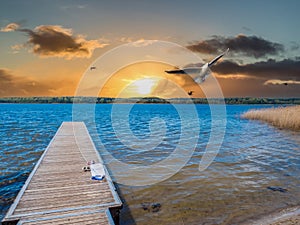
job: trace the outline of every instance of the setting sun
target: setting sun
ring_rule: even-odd
[[[139,97],[158,96],[163,98],[173,96],[173,90],[171,86],[172,81],[177,82],[177,77],[175,76],[169,77],[170,81],[171,82],[167,81],[165,70],[169,70],[174,67],[170,65],[158,62],[145,62],[140,62],[129,65],[119,70],[111,76],[109,80],[108,79],[98,95],[102,97],[109,97],[128,98]],[[95,77],[92,77],[92,82],[95,83]]]
[[[136,92],[142,95],[145,95],[150,94],[158,80],[157,78],[144,78],[146,79],[141,79],[134,82],[133,84],[136,89]]]

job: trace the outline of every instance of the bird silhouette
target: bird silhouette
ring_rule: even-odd
[[[188,94],[189,95],[191,96],[192,95],[194,91],[189,91]]]

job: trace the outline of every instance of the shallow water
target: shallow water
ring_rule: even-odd
[[[240,115],[248,109],[266,107],[272,107],[264,105],[227,105],[227,124],[223,143],[217,156],[209,167],[201,173],[198,169],[200,160],[203,155],[209,138],[211,126],[210,110],[207,105],[197,105],[200,128],[195,150],[191,158],[181,170],[166,180],[153,185],[137,187],[119,184],[118,188],[125,205],[121,215],[121,224],[236,224],[282,208],[293,206],[300,204],[300,182],[299,178],[300,170],[300,140],[299,133],[281,130],[260,122],[241,119]],[[0,156],[1,160],[0,169],[0,206],[2,218],[18,192],[24,183],[31,170],[55,133],[62,121],[72,121],[72,104],[0,104]],[[93,120],[83,104],[80,112],[91,133],[97,147],[102,154],[104,148],[117,159],[127,164],[144,165],[151,165],[161,161],[170,156],[179,143],[182,133],[181,114],[171,105],[146,105],[136,104],[131,110],[129,116],[129,126],[133,134],[143,141],[128,147],[118,138],[127,132],[125,124],[128,118],[118,117],[111,118],[111,111],[112,105],[96,105],[95,120],[97,132],[93,130]],[[161,118],[166,128],[162,141],[155,147],[148,151],[146,147],[156,140],[160,132],[159,126],[149,129],[149,121],[154,118]],[[287,192],[271,191],[268,186],[287,188]],[[119,106],[117,113],[121,115],[125,113],[128,105]],[[182,112],[189,116],[189,105],[180,105]],[[197,131],[190,129],[189,137]],[[124,173],[125,178],[131,179],[130,174]],[[112,119],[118,128],[112,128]]]

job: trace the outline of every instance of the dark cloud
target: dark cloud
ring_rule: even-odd
[[[20,77],[15,75],[10,71],[6,69],[0,69],[0,97],[22,96],[36,96],[53,95],[53,90],[46,84],[41,83],[34,80],[23,77]]]
[[[102,44],[97,40],[87,40],[80,36],[73,36],[71,29],[66,29],[60,26],[54,25],[43,25],[37,27],[33,30],[25,29],[21,29],[19,30],[25,32],[29,35],[29,39],[27,43],[32,49],[33,52],[41,56],[48,56],[63,57],[69,59],[76,57],[85,57],[89,58],[92,54],[94,49],[103,47],[107,44]]]
[[[12,78],[12,76],[9,72],[8,70],[4,69],[0,69],[0,79],[1,83],[0,84],[10,82]]]
[[[43,57],[62,57],[67,59],[78,58],[89,58],[92,54],[95,49],[104,47],[108,44],[102,43],[98,40],[87,40],[81,35],[73,35],[72,29],[66,29],[61,26],[57,25],[42,25],[37,27],[33,30],[29,29],[21,29],[19,24],[15,23],[12,23],[1,29],[1,31],[5,32],[14,31],[25,32],[29,37],[28,41],[23,45],[17,45],[27,47],[31,51],[36,54]]]
[[[257,62],[251,64],[247,64],[241,65],[235,62],[229,61],[224,61],[217,64],[212,68],[213,71],[219,74],[231,75],[238,74],[244,74],[250,76],[254,78],[277,79],[283,79],[300,80],[300,60],[285,59],[280,61],[272,60],[274,59],[268,59],[270,60]]]
[[[270,55],[277,55],[284,50],[284,46],[281,44],[269,41],[264,39],[260,37],[254,36],[239,35],[235,37],[227,37],[227,38],[220,36],[213,36],[211,39],[194,42],[187,46],[187,48],[193,51],[208,54],[218,54],[225,50],[225,49],[230,48],[231,53],[244,55],[245,56],[258,58],[263,57]]]

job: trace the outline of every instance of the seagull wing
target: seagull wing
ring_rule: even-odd
[[[166,73],[173,74],[192,74],[199,73],[201,70],[201,68],[197,67],[194,67],[190,68],[186,68],[182,69],[170,70],[165,71]]]
[[[226,54],[228,53],[229,49],[229,47],[225,52],[218,56],[208,63],[208,67],[212,66],[214,64],[222,57]]]
[[[164,72],[171,74],[186,74],[184,70],[178,69],[174,70],[167,70]]]

